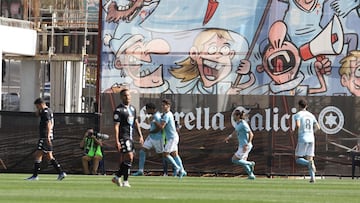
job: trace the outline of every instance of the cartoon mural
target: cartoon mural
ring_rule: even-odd
[[[341,85],[347,88],[350,93],[355,96],[360,96],[360,51],[353,51],[339,62],[342,64],[339,70],[339,73],[341,77]]]
[[[236,95],[240,94],[261,95],[306,95],[310,96],[357,95],[356,90],[358,86],[354,81],[357,65],[351,58],[357,58],[358,43],[360,28],[351,25],[360,24],[360,5],[359,1],[341,0],[242,0],[207,0],[202,1],[182,0],[108,0],[102,2],[102,33],[103,45],[101,55],[101,93],[107,93],[118,84],[126,84],[139,93],[188,94],[221,94]]]
[[[230,74],[232,67],[232,59],[235,54],[235,50],[232,50],[230,43],[233,39],[228,31],[219,29],[206,29],[198,34],[194,40],[194,45],[190,48],[188,57],[181,61],[176,63],[180,68],[172,68],[170,71],[173,76],[178,79],[181,79],[181,83],[185,83],[189,81],[189,83],[185,85],[176,87],[179,93],[190,93],[194,94],[198,93],[205,94],[215,94],[220,92],[217,89],[217,84]]]

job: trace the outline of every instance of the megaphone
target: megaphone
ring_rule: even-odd
[[[342,26],[341,25],[340,21],[336,15],[334,15],[333,19],[330,21],[323,31],[318,34],[314,39],[300,47],[300,54],[301,58],[305,61],[321,55],[335,55],[340,54],[343,48],[344,39]]]

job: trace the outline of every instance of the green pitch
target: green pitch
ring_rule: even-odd
[[[24,181],[30,174],[0,174],[0,203],[10,203],[14,202],[19,203],[50,203],[66,203],[70,202],[103,203],[119,202],[124,203],[131,203],[135,202],[144,203],[154,202],[158,203],[167,202],[175,203],[180,202],[193,202],[197,203],[206,202],[223,203],[234,202],[276,202],[293,203],[302,202],[306,203],[315,202],[319,203],[324,202],[358,202],[360,198],[359,188],[360,180],[331,178],[321,179],[314,184],[310,184],[308,180],[300,179],[274,178],[275,179],[259,178],[253,181],[237,177],[185,177],[180,180],[178,178],[157,176],[130,177],[131,188],[126,188],[118,187],[110,181],[113,176],[98,176],[70,175],[63,181],[56,181],[57,175],[45,175],[41,174],[39,181]]]

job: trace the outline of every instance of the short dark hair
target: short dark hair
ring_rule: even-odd
[[[299,99],[298,105],[302,108],[306,108],[308,104],[306,100],[305,99],[301,99],[300,101]]]
[[[236,111],[235,109],[234,115],[238,115],[242,118],[245,118],[245,112],[244,111],[240,111],[238,108]]]
[[[34,102],[35,105],[42,104],[46,102],[41,98],[37,98]]]
[[[148,103],[145,105],[146,109],[156,109],[156,105],[155,104],[150,102],[151,103]]]
[[[129,89],[125,88],[126,89],[122,89],[120,92],[120,95],[123,96],[126,91],[129,91]]]
[[[171,101],[168,99],[163,99],[162,102],[163,103],[167,105],[170,105],[171,107]]]

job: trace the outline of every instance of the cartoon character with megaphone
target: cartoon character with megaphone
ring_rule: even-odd
[[[270,27],[269,34],[268,43],[263,52],[262,59],[262,64],[257,66],[257,72],[266,72],[272,81],[268,84],[256,88],[251,91],[252,94],[272,94],[295,95],[304,95],[325,92],[327,88],[324,77],[324,75],[329,75],[331,72],[331,61],[326,57],[319,57],[314,63],[316,75],[320,84],[320,87],[311,88],[307,85],[301,85],[305,77],[300,69],[302,60],[306,60],[302,57],[303,53],[291,42],[286,39],[287,31],[287,25],[282,21],[277,21]]]

